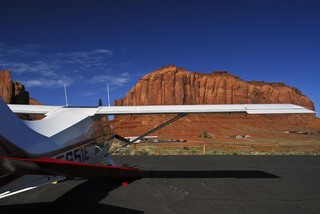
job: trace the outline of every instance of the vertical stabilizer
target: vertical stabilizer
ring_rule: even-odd
[[[47,140],[46,137],[35,132],[31,129],[17,116],[12,112],[4,101],[0,97],[0,156],[23,157],[28,156],[28,149],[35,145],[37,143]]]

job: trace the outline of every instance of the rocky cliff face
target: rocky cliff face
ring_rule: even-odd
[[[10,71],[7,70],[5,71],[0,70],[0,95],[6,103],[15,104],[29,104],[29,92],[25,90],[25,86],[18,82],[12,81],[10,75]]]
[[[169,65],[153,72],[141,78],[138,82],[126,95],[123,99],[115,100],[115,105],[155,105],[164,104],[168,105],[183,104],[247,104],[286,103],[290,103],[300,105],[314,110],[314,105],[312,101],[301,93],[298,89],[288,86],[283,83],[269,83],[260,81],[243,81],[238,77],[226,72],[214,72],[210,74],[204,74],[193,72],[189,72],[182,68],[178,68],[172,65]]]
[[[243,81],[238,77],[226,72],[214,72],[210,74],[203,74],[189,71],[171,65],[155,71],[141,78],[138,82],[126,95],[123,99],[114,101],[114,105],[135,105],[206,104],[245,104],[274,103],[291,103],[306,107],[314,110],[314,105],[312,101],[301,93],[298,89],[288,86],[283,83],[269,83],[261,81]],[[196,141],[199,140],[198,136],[204,130],[211,134],[220,141],[228,140],[230,135],[250,135],[256,138],[270,138],[270,135],[287,138],[288,134],[283,136],[284,132],[290,130],[304,130],[309,124],[313,124],[316,118],[314,114],[284,115],[257,115],[235,114],[228,115],[224,114],[194,114],[183,118],[153,134],[166,139],[184,139]],[[124,136],[137,136],[157,126],[173,117],[172,115],[142,115],[140,116],[116,116],[112,123],[117,133]]]

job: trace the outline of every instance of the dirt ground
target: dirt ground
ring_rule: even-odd
[[[170,152],[161,152],[162,150],[188,148],[185,152],[192,151],[197,154],[203,154],[203,146],[206,145],[205,154],[214,153],[232,153],[247,154],[264,153],[315,154],[319,154],[320,140],[320,118],[316,118],[315,115],[309,115],[305,114],[299,115],[257,115],[235,114],[228,115],[224,114],[202,114],[198,115],[189,115],[171,124],[160,130],[150,134],[156,136],[163,141],[167,140],[168,142],[135,145],[132,149],[132,152],[138,148],[148,150],[159,150],[158,154],[166,153]],[[172,115],[146,115],[142,116],[124,116],[116,118],[111,123],[115,128],[115,132],[123,136],[138,136],[149,130],[154,128],[173,117]],[[185,140],[188,142],[177,143],[172,141]],[[179,152],[171,152],[175,153],[179,154]],[[152,148],[146,149],[151,146]],[[148,152],[153,154],[154,152]]]

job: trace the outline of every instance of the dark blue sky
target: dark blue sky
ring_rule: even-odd
[[[289,85],[298,88],[315,102],[317,111],[320,109],[319,81],[320,77],[320,3],[316,0],[231,0],[210,1],[198,0],[193,1],[143,0],[67,0],[45,0],[0,0],[0,27],[0,69],[11,69],[13,79],[23,82],[33,97],[46,104],[64,105],[63,88],[64,83],[68,84],[69,103],[73,105],[95,105],[100,97],[104,98],[106,105],[106,81],[110,84],[111,100],[121,98],[144,75],[165,65],[172,64],[193,71],[209,73],[214,70],[226,70],[245,80],[260,80],[274,82],[284,82]]]

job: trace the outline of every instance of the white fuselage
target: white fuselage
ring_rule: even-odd
[[[2,144],[12,144],[9,142],[14,142],[14,146],[16,147],[23,151],[22,156],[30,158],[40,158],[47,157],[76,162],[95,163],[105,161],[104,157],[108,152],[110,148],[114,134],[111,128],[107,117],[94,116],[94,112],[96,112],[97,108],[87,109],[78,108],[74,109],[63,108],[58,110],[52,115],[49,114],[41,120],[31,121],[25,121],[18,118],[11,112],[5,119],[8,123],[1,127],[3,129],[2,136],[7,141]],[[0,186],[0,198],[5,197],[18,192],[31,189],[45,184],[64,179],[64,176],[36,175],[23,175],[12,180],[10,183]],[[0,151],[2,156],[11,155],[6,153],[6,151]],[[0,179],[10,175],[0,175]],[[15,152],[13,148],[11,153]]]

